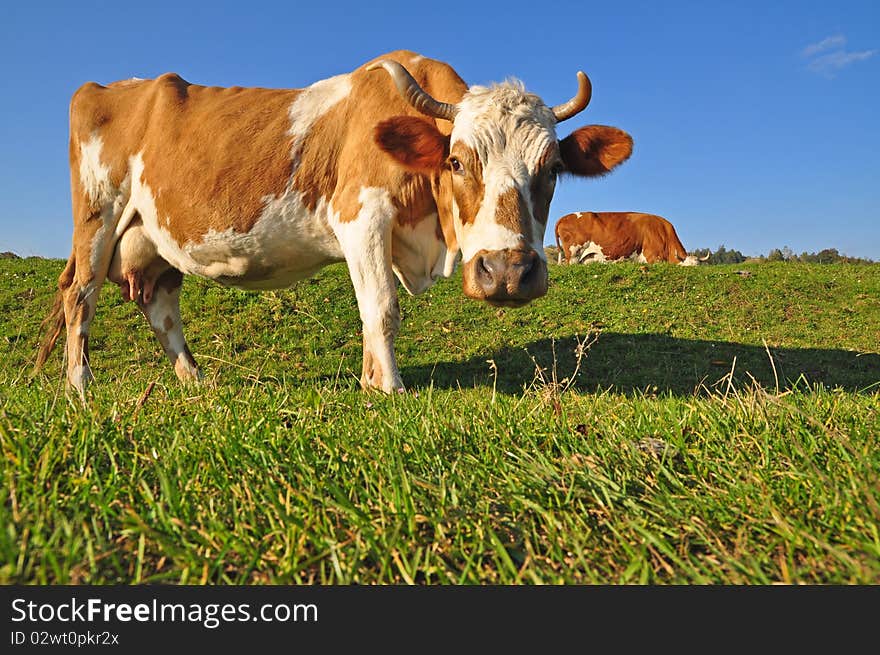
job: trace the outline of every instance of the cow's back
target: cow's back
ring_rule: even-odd
[[[295,259],[305,270],[342,257],[326,223],[331,215],[344,222],[354,220],[361,206],[361,190],[372,187],[387,192],[401,222],[415,222],[436,211],[428,179],[401,169],[375,147],[372,131],[381,120],[402,114],[421,116],[401,97],[387,73],[365,71],[367,63],[354,71],[316,82],[305,89],[226,88],[195,85],[170,72],[152,80],[128,80],[107,85],[85,84],[72,97],[70,147],[75,216],[83,216],[76,203],[94,205],[93,215],[109,202],[128,202],[128,195],[163,256],[179,269],[211,277],[265,278]],[[457,102],[468,88],[450,66],[404,50],[384,55],[404,63],[426,90],[442,101]],[[437,127],[448,134],[452,124],[437,119]],[[314,253],[301,249],[301,242],[314,245]]]
[[[105,87],[89,83],[78,90],[71,103],[71,160],[76,160],[76,144],[99,141],[100,161],[109,167],[110,184],[119,189],[131,182],[133,160],[139,158],[145,183],[152,189],[158,214],[167,220],[166,228],[180,244],[196,238],[211,229],[246,232],[257,219],[266,196],[281,193],[291,174],[289,119],[286,113],[300,91],[234,87],[226,88],[192,85],[171,72],[152,80],[117,82]]]

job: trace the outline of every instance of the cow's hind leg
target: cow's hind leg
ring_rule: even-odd
[[[174,367],[177,377],[184,382],[198,381],[202,377],[184,337],[179,305],[183,276],[177,269],[168,268],[154,282],[149,279],[145,282],[145,289],[136,300],[138,305],[145,316]]]
[[[71,269],[72,275],[68,285],[63,291],[63,304],[66,328],[67,382],[82,395],[93,378],[89,362],[88,340],[91,323],[95,315],[99,293],[106,276],[115,241],[112,221],[95,217],[76,226],[74,252],[65,274]]]

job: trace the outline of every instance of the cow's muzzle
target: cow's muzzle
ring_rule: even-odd
[[[493,305],[518,307],[546,294],[548,277],[546,264],[534,250],[506,250],[494,251],[480,250],[463,267],[463,289],[468,297],[485,301]]]

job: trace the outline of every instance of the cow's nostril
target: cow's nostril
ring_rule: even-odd
[[[495,268],[490,260],[483,256],[478,256],[476,269],[478,278],[483,282],[488,283],[492,283],[494,280]]]
[[[535,273],[535,264],[538,257],[532,256],[522,263],[522,270],[520,279],[522,284],[527,284],[534,275]]]

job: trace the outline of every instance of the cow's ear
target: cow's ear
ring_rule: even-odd
[[[387,153],[398,162],[408,169],[422,173],[439,169],[444,163],[448,155],[449,137],[440,133],[434,125],[420,118],[409,116],[396,116],[378,123],[374,130],[374,139],[380,149]]]
[[[633,141],[630,135],[615,127],[596,125],[590,125],[578,129],[560,142],[560,153],[565,164],[566,172],[580,176],[589,177],[605,175],[632,155]]]

